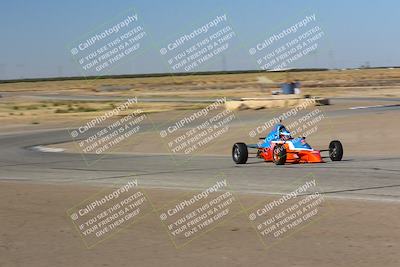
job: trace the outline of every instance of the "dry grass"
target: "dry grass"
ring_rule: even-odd
[[[18,121],[41,123],[46,120],[53,119],[73,118],[77,117],[81,119],[86,117],[91,118],[107,110],[111,110],[118,102],[62,101],[39,101],[31,96],[55,94],[66,95],[106,96],[142,97],[174,97],[209,98],[226,97],[230,98],[245,97],[257,97],[269,95],[272,90],[276,90],[280,83],[290,80],[301,81],[303,93],[315,96],[373,96],[400,97],[400,69],[365,69],[359,70],[298,72],[284,73],[279,72],[238,74],[178,76],[138,78],[104,79],[36,82],[25,82],[5,84],[0,84],[0,93],[5,95],[0,101],[0,121],[4,122],[18,118]],[[156,112],[181,109],[192,109],[201,108],[205,104],[177,103],[142,103],[134,107],[143,109],[147,112]],[[267,84],[259,81],[266,78],[274,83]]]

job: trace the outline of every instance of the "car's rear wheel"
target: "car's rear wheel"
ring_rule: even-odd
[[[276,145],[273,150],[273,162],[277,165],[284,165],[286,161],[286,150],[284,146],[280,145]]]
[[[232,152],[232,157],[233,161],[237,164],[244,164],[247,162],[248,156],[248,150],[246,144],[242,143],[236,143],[233,145]]]
[[[332,141],[331,141],[329,145],[329,156],[332,161],[341,161],[341,160],[343,156],[343,147],[340,141],[336,140]]]

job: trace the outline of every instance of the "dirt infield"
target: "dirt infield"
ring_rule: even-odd
[[[399,241],[400,236],[399,215],[399,204],[390,202],[348,201],[327,199],[332,211],[318,221],[307,226],[291,236],[268,248],[261,243],[244,214],[240,214],[224,223],[180,249],[174,247],[156,215],[150,214],[142,220],[129,226],[119,233],[90,249],[85,247],[65,212],[78,202],[99,191],[102,188],[70,185],[51,185],[5,182],[0,183],[0,207],[1,213],[0,266],[116,266],[272,266],[399,266],[400,262]],[[170,191],[150,190],[154,203],[161,203],[174,198],[182,191]],[[248,203],[271,198],[252,195],[240,195],[243,202]],[[327,209],[326,204],[321,209]]]

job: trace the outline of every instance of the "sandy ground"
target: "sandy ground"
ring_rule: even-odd
[[[67,209],[97,192],[102,188],[70,185],[52,185],[0,182],[0,266],[189,266],[360,266],[400,266],[400,227],[398,223],[399,207],[397,203],[386,202],[348,201],[328,199],[321,209],[331,211],[319,220],[306,226],[296,233],[266,248],[260,241],[245,215],[241,214],[219,225],[213,230],[201,236],[182,248],[176,249],[162,226],[158,217],[152,213],[108,239],[90,249],[86,248],[73,226],[71,220],[66,214]],[[175,198],[183,193],[178,191],[161,191],[149,190],[152,201],[157,205]],[[266,197],[250,195],[241,195],[240,199],[247,204],[266,199]]]

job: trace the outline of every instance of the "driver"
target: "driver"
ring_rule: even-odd
[[[281,140],[285,141],[291,139],[292,139],[290,132],[283,126],[279,129],[279,136]]]

